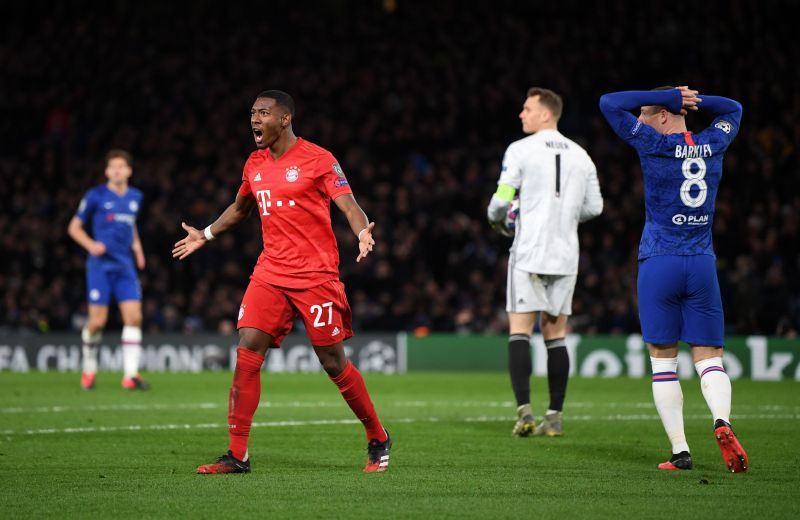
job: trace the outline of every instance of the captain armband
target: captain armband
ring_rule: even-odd
[[[495,191],[495,196],[500,199],[506,202],[510,203],[513,199],[516,193],[516,188],[509,185],[503,184],[499,184],[496,193]]]
[[[510,185],[500,184],[496,192],[492,197],[488,208],[487,209],[487,216],[490,223],[502,222],[505,219],[509,205],[513,200],[517,190]]]

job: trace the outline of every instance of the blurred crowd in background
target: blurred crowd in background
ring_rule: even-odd
[[[509,240],[491,232],[484,211],[495,188],[504,149],[523,134],[517,117],[529,86],[545,86],[562,94],[566,106],[559,130],[586,148],[597,165],[605,206],[603,215],[580,227],[581,259],[571,324],[578,333],[630,333],[639,331],[635,286],[637,248],[644,217],[641,174],[637,154],[613,134],[596,107],[603,92],[682,84],[739,100],[744,106],[742,128],[726,156],[714,223],[714,237],[728,333],[795,336],[800,326],[800,92],[798,78],[800,45],[786,16],[791,2],[701,2],[688,11],[656,3],[624,1],[529,3],[499,1],[483,3],[331,0],[326,2],[215,3],[127,2],[56,4],[44,10],[26,2],[8,7],[0,24],[0,136],[0,294],[0,331],[79,330],[86,316],[85,252],[67,237],[67,225],[86,189],[105,182],[103,156],[109,148],[125,148],[135,156],[132,184],[145,192],[138,225],[148,264],[142,275],[145,331],[233,331],[241,298],[262,245],[257,216],[181,263],[171,258],[172,245],[183,236],[181,220],[202,229],[234,200],[244,162],[254,148],[248,114],[257,93],[270,87],[288,91],[296,99],[295,133],[331,150],[343,166],[359,203],[376,224],[376,251],[357,265],[357,241],[334,206],[333,218],[341,255],[341,273],[353,311],[355,330],[454,331],[468,333],[506,333],[505,284]],[[689,116],[689,128],[698,131],[709,121],[701,115]]]

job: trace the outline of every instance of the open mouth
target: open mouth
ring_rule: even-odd
[[[256,143],[260,143],[262,142],[264,137],[263,135],[263,131],[259,128],[253,128],[253,133]]]

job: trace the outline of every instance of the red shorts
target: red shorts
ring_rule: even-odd
[[[299,314],[304,323],[312,346],[329,346],[353,337],[351,311],[344,290],[344,284],[338,280],[332,280],[311,288],[294,289],[275,286],[251,279],[239,310],[237,328],[256,328],[274,337],[273,347],[279,347],[282,341],[291,330],[295,317]]]

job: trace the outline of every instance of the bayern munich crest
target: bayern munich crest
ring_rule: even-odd
[[[289,182],[295,182],[299,178],[299,174],[300,170],[297,166],[291,166],[286,169],[285,179]]]

